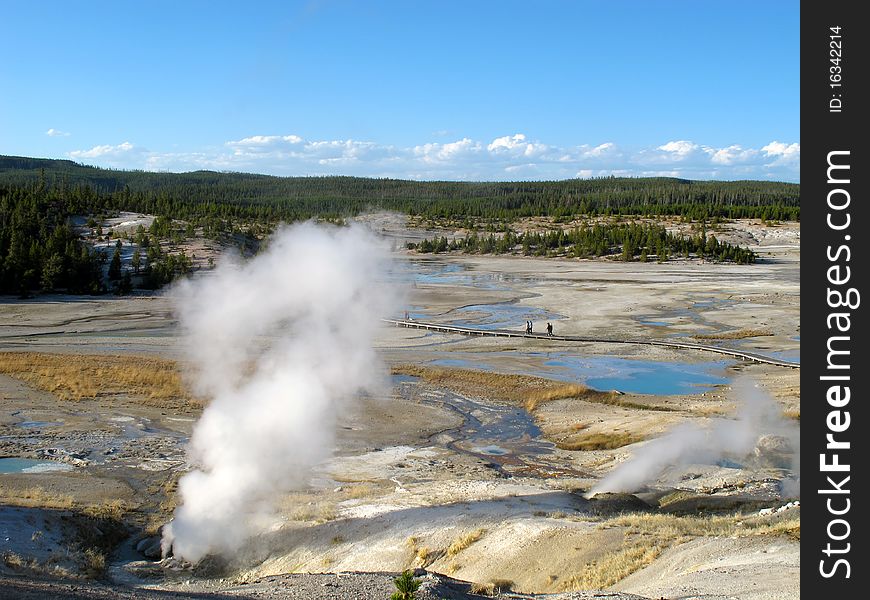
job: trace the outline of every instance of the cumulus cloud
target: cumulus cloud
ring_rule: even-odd
[[[143,168],[142,163],[147,161],[149,151],[126,141],[116,145],[98,145],[86,150],[77,150],[69,152],[70,158],[91,164],[120,168],[134,168],[139,169]]]
[[[745,149],[739,145],[732,145],[730,146],[713,151],[711,155],[711,161],[716,164],[725,165],[730,165],[739,163],[743,163],[753,160],[757,155],[759,151],[752,149]]]
[[[791,165],[798,165],[800,158],[800,143],[794,143],[788,144],[776,141],[774,141],[761,148],[761,151],[765,153],[765,157],[773,159],[768,166]]]
[[[682,157],[687,156],[699,148],[698,145],[686,140],[680,140],[678,141],[672,141],[658,147],[658,149]]]
[[[69,153],[70,158],[115,167],[154,170],[182,171],[202,169],[257,172],[279,175],[346,175],[419,179],[474,180],[549,179],[607,176],[670,176],[698,179],[765,179],[795,181],[799,179],[800,143],[773,141],[759,148],[736,143],[719,147],[681,138],[641,148],[624,147],[613,141],[562,146],[530,138],[522,132],[493,138],[489,143],[465,136],[451,141],[432,141],[404,147],[363,140],[345,139],[306,139],[295,134],[255,135],[225,142],[222,146],[188,152],[151,152],[127,142],[116,145],[102,145]]]
[[[607,142],[599,145],[590,149],[585,151],[584,155],[588,157],[597,157],[614,154],[618,151],[617,145],[611,142]]]
[[[133,144],[128,142],[124,142],[116,146],[108,145],[101,145],[95,146],[88,150],[76,151],[69,152],[72,158],[93,158],[104,157],[110,155],[118,155],[132,151],[134,148]]]
[[[69,137],[71,134],[68,132],[63,131],[53,128],[49,128],[44,134],[50,137]]]
[[[499,154],[502,153],[507,153],[519,156],[529,157],[542,154],[548,150],[548,147],[544,144],[536,142],[529,142],[524,134],[518,133],[511,136],[505,136],[494,139],[487,147],[488,152]]]
[[[248,154],[269,153],[292,148],[302,143],[302,138],[295,135],[289,135],[281,136],[273,135],[269,136],[255,135],[236,141],[227,142],[227,146],[232,149],[235,154],[240,155]]]
[[[429,143],[416,146],[411,150],[415,156],[428,163],[454,160],[463,156],[468,156],[479,153],[482,149],[481,144],[468,138],[464,138],[458,141],[447,143]]]

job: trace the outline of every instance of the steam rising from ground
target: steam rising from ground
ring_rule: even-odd
[[[754,457],[759,448],[764,453],[765,442],[774,439],[780,442],[774,452],[786,463],[791,473],[783,482],[783,493],[787,496],[799,496],[800,452],[799,426],[783,417],[781,407],[764,392],[745,380],[738,380],[733,387],[733,393],[740,404],[733,418],[712,418],[706,426],[690,423],[679,425],[663,436],[641,446],[632,458],[618,467],[592,488],[588,496],[604,492],[634,492],[660,477],[668,468],[691,464],[714,464],[724,458],[743,460]]]
[[[386,372],[372,345],[381,317],[391,314],[395,301],[383,277],[389,257],[385,248],[371,233],[357,225],[346,228],[324,227],[306,223],[277,230],[265,251],[247,263],[230,259],[208,276],[179,285],[174,292],[178,315],[186,336],[196,392],[210,401],[194,429],[189,448],[189,460],[197,467],[179,481],[180,505],[163,535],[164,555],[171,546],[174,555],[195,562],[210,553],[227,554],[237,550],[246,539],[274,523],[274,503],[280,494],[307,484],[314,466],[326,459],[332,451],[336,415],[362,391],[384,390]]]

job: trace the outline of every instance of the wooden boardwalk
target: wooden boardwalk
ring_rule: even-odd
[[[385,323],[400,327],[419,329],[471,336],[542,339],[555,341],[585,343],[622,344],[633,344],[666,347],[702,351],[720,354],[748,361],[790,368],[800,369],[800,364],[771,357],[756,353],[717,346],[671,340],[642,339],[638,338],[628,339],[576,336],[547,335],[546,333],[528,333],[521,331],[498,329],[487,330],[436,324],[413,320],[383,319]]]

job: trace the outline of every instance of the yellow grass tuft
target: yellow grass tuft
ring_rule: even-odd
[[[585,436],[562,441],[556,443],[557,447],[564,450],[575,451],[607,450],[618,448],[645,440],[645,436],[629,432],[614,432],[610,433],[602,432],[585,435]]]
[[[466,549],[481,538],[487,530],[484,529],[477,529],[477,530],[463,534],[455,539],[447,549],[447,555],[451,557]]]
[[[90,578],[100,578],[105,574],[106,566],[106,555],[100,551],[94,548],[89,548],[84,551],[81,560],[81,567],[84,574]]]
[[[567,591],[598,589],[603,589],[611,586],[636,571],[652,563],[665,548],[657,544],[649,545],[627,545],[617,551],[606,555],[600,559],[585,566],[579,574],[573,575],[565,582],[564,587]]]
[[[800,408],[796,408],[798,409],[794,409],[784,410],[783,416],[786,418],[795,420],[800,421],[801,412]]]
[[[511,590],[514,584],[513,581],[505,579],[493,579],[485,583],[472,583],[469,590],[471,594],[490,596],[497,596],[503,592],[507,592]]]
[[[350,486],[347,490],[347,497],[350,499],[362,499],[371,497],[376,494],[376,489],[373,485],[367,484],[361,484],[359,485]]]
[[[769,336],[773,336],[774,332],[768,329],[760,329],[747,328],[743,329],[714,333],[699,333],[692,336],[696,339],[707,340],[729,340],[744,339],[754,337]]]
[[[608,519],[600,524],[601,528],[622,527],[627,529],[628,537],[622,547],[585,566],[581,572],[568,578],[562,587],[567,590],[600,589],[609,587],[636,571],[650,564],[665,550],[674,545],[699,537],[759,537],[784,536],[800,541],[800,518],[794,517],[774,521],[760,517],[748,516],[737,513],[728,515],[702,516],[690,515],[682,516],[665,513],[629,513]]]
[[[490,596],[494,596],[494,586],[489,583],[481,583],[473,582],[468,590],[472,594]]]
[[[89,516],[100,519],[112,519],[121,521],[129,510],[127,503],[120,499],[106,500],[101,504],[95,504],[86,506],[82,512]]]
[[[12,490],[7,487],[0,487],[0,503],[8,505],[40,508],[59,509],[68,509],[74,507],[74,500],[71,495],[54,493],[37,486],[21,490],[19,489]]]
[[[618,526],[627,527],[630,532],[646,535],[651,535],[659,539],[674,539],[686,537],[718,536],[723,537],[784,536],[800,540],[800,518],[795,517],[774,521],[737,514],[708,516],[676,515],[665,513],[631,513],[612,518],[604,523],[608,526]]]
[[[176,362],[152,357],[39,353],[31,352],[0,352],[0,373],[16,378],[37,388],[51,393],[63,400],[76,401],[112,396],[125,395],[134,397],[149,405],[164,407],[186,407],[195,403],[183,384],[181,375]]]

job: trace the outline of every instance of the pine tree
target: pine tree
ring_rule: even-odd
[[[118,280],[121,276],[121,256],[120,249],[116,247],[111,260],[108,270],[108,276],[110,280]]]

